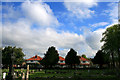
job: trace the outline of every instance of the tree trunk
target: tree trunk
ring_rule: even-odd
[[[119,67],[120,69],[120,52],[118,47],[118,57]]]
[[[72,63],[70,66],[72,70]]]
[[[74,65],[74,70],[76,67],[74,63]]]
[[[115,62],[113,52],[111,53],[112,57],[112,63],[113,61],[112,65],[114,69],[115,67]]]
[[[100,64],[100,68],[102,68],[103,64]]]

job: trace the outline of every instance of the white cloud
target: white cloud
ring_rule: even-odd
[[[16,46],[21,47],[22,47],[25,53],[27,58],[32,56],[36,54],[37,54],[43,57],[44,56],[43,54],[47,51],[48,47],[53,46],[55,46],[59,52],[60,55],[64,57],[66,57],[65,56],[70,48],[72,48],[78,51],[78,55],[86,54],[89,58],[89,56],[94,56],[97,50],[100,48],[101,44],[99,41],[100,41],[103,30],[99,30],[92,32],[86,32],[86,35],[79,35],[75,33],[65,32],[63,31],[58,33],[57,31],[51,28],[41,29],[36,29],[34,30],[30,28],[30,24],[25,22],[17,21],[19,22],[12,24],[14,23],[7,23],[3,25],[3,46],[8,45]],[[63,50],[60,50],[61,49]]]
[[[75,33],[64,32],[58,33],[53,29],[49,28],[45,29],[33,30],[31,30],[29,26],[31,26],[25,22],[20,22],[22,21],[18,22],[14,24],[8,23],[3,25],[3,46],[7,45],[11,45],[15,46],[15,45],[19,47],[22,47],[23,49],[28,51],[27,55],[28,57],[28,54],[33,54],[33,53],[30,52],[34,52],[35,55],[36,54],[41,53],[42,56],[44,54],[48,47],[52,46],[52,45],[57,47],[60,48],[68,48],[66,49],[79,45],[83,40],[83,39],[81,35],[73,34]]]
[[[65,0],[64,4],[67,9],[67,10],[71,12],[71,15],[75,15],[77,18],[84,19],[92,17],[92,15],[93,15],[95,11],[90,9],[91,8],[98,5],[97,4],[95,1],[96,0],[86,0],[88,1],[84,0],[80,0],[82,2],[66,2],[66,0]],[[79,0],[78,0],[78,1],[79,1]]]
[[[59,26],[59,23],[55,15],[53,14],[52,9],[50,9],[49,5],[45,4],[47,3],[39,2],[31,2],[27,1],[27,2],[22,3],[22,5],[15,7],[9,3],[7,3],[9,4],[4,6],[3,4],[3,9],[5,12],[4,14],[4,11],[2,15],[3,19],[3,20],[8,21],[8,20],[12,22],[12,21],[16,21],[20,19],[25,17],[24,21],[25,20],[31,23],[32,24],[36,24],[40,26],[41,27],[47,27],[52,26],[50,27],[55,27]]]
[[[106,30],[104,29],[98,29],[98,30],[91,32],[86,32],[89,33],[85,35],[85,38],[88,45],[94,50],[99,50],[101,48],[102,44],[100,41],[102,38],[102,33]]]
[[[96,23],[89,26],[96,27],[105,26],[109,24],[108,22],[98,22],[100,23]]]
[[[90,56],[94,56],[97,50],[100,48],[101,44],[99,41],[100,41],[103,30],[101,29],[97,30],[93,32],[89,31],[83,32],[86,34],[84,35],[79,35],[75,33],[66,32],[62,31],[57,32],[57,30],[52,27],[51,29],[51,25],[55,24],[58,22],[49,6],[47,4],[43,3],[24,3],[23,2],[22,7],[24,13],[22,14],[26,17],[24,18],[18,18],[15,23],[7,21],[6,23],[3,23],[3,32],[2,36],[3,46],[11,45],[14,46],[21,47],[25,53],[27,58],[32,56],[36,54],[37,54],[43,57],[44,56],[43,54],[47,51],[48,47],[53,46],[55,46],[59,52],[64,58],[70,48],[72,48],[78,51],[79,55],[84,54],[85,54],[89,57]],[[34,23],[35,22],[40,23],[41,26],[46,26],[50,25],[50,26],[45,28],[31,29],[32,23]],[[95,6],[97,4],[91,4],[85,3],[82,5],[87,4],[86,8],[84,9],[87,9],[93,6],[93,5]],[[78,4],[75,6],[79,6]],[[25,13],[26,15],[23,14]],[[70,8],[71,10],[71,7]],[[46,14],[43,14],[44,13]],[[52,20],[54,21],[51,21]],[[54,22],[56,23],[53,23]]]
[[[32,2],[34,3],[30,2],[26,2],[22,4],[22,8],[24,12],[26,17],[30,20],[32,21],[30,22],[36,23],[42,26],[48,26],[46,27],[53,25],[58,25],[59,24],[57,19],[54,15],[52,11],[49,6],[50,5],[48,5],[44,3]]]

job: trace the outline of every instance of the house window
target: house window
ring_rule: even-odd
[[[84,64],[86,61],[83,61]]]
[[[59,61],[62,63],[63,63],[63,61]]]

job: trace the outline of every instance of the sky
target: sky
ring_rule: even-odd
[[[67,1],[61,2],[29,2],[31,1],[23,2],[2,2],[2,25],[0,29],[0,32],[2,32],[2,45],[3,47],[8,46],[14,46],[22,48],[25,55],[26,55],[25,58],[28,58],[33,56],[36,55],[43,57],[49,47],[54,46],[56,47],[60,56],[65,57],[68,51],[72,48],[77,51],[77,54],[80,55],[84,54],[88,57],[94,57],[97,51],[100,50],[102,45],[104,44],[99,41],[103,38],[102,34],[106,29],[107,28],[114,24],[118,23],[118,3],[116,2],[97,2],[94,0],[90,0],[87,2],[83,0],[81,1],[83,2],[65,2]]]

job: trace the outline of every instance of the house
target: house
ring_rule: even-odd
[[[59,59],[58,64],[61,65],[65,65],[65,59],[63,57],[59,56]]]
[[[80,66],[81,68],[86,67],[90,67],[90,60],[87,59],[83,57],[79,56],[78,55],[80,62]]]
[[[55,66],[57,67],[64,68],[65,66],[65,59],[63,57],[59,56],[59,60],[57,65]]]
[[[34,56],[28,59],[26,59],[26,64],[40,64],[39,61],[43,59],[39,56],[37,55]]]

